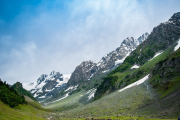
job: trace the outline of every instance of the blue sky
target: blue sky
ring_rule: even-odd
[[[24,82],[35,82],[42,73],[48,74],[53,70],[61,72],[59,73],[67,74],[72,73],[77,65],[78,65],[83,61],[93,60],[94,61],[100,60],[102,56],[103,56],[120,46],[121,42],[128,37],[132,37],[137,38],[145,32],[151,32],[153,28],[159,24],[159,23],[167,21],[173,14],[180,11],[180,0],[52,0],[54,1],[46,0],[1,0],[0,3],[0,59],[0,78],[8,83],[12,84],[17,81]]]

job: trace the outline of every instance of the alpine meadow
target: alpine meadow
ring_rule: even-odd
[[[5,120],[101,120],[180,120],[180,11],[180,1],[176,0],[155,1],[125,0],[120,1],[112,0],[93,0],[45,1],[24,1],[18,0],[15,2],[2,0],[0,3],[0,66],[0,119]]]

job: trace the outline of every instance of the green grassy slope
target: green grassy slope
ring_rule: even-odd
[[[146,81],[140,85],[127,89],[121,92],[117,91],[105,96],[102,98],[86,105],[79,106],[79,107],[64,111],[59,112],[58,117],[62,119],[75,119],[79,118],[84,119],[90,117],[102,119],[109,119],[107,118],[116,119],[143,119],[141,120],[147,119],[164,118],[168,119],[169,118],[175,118],[177,117],[177,113],[174,114],[170,116],[160,116],[161,114],[159,115],[160,112],[164,113],[163,107],[159,107],[158,111],[153,108],[148,108],[149,105],[156,106],[158,105],[156,105],[159,101],[157,92],[153,89],[149,83],[148,79],[147,81]],[[64,98],[64,101],[47,106],[47,108],[51,108],[57,110],[61,110],[62,110],[63,106],[63,105],[66,101]],[[146,110],[146,114],[143,113],[145,108]],[[73,102],[73,98],[68,98],[72,100]],[[155,111],[154,112],[153,114],[151,110]],[[81,95],[81,92],[77,94]],[[68,100],[66,104],[68,104]],[[60,108],[58,109],[58,105]],[[161,104],[163,103],[162,101]]]
[[[41,107],[41,104],[40,104],[36,101],[31,98],[27,96],[28,95],[26,90],[24,90],[20,84],[17,84],[17,83],[10,88],[9,87],[7,84],[0,82],[2,83],[0,86],[0,120],[5,120],[9,119],[14,120],[20,120],[18,119],[24,120],[22,119],[29,120],[36,120],[47,119],[50,115],[51,117],[51,112],[54,112],[51,110],[45,109]],[[24,103],[20,102],[21,103],[16,104],[16,101],[20,101],[21,99],[21,97],[22,97],[25,102]],[[21,95],[25,95],[26,96],[20,96],[18,93],[21,93]],[[15,105],[13,106],[10,104],[14,103]],[[7,104],[4,104],[5,103]],[[25,103],[27,104],[24,104]]]
[[[46,106],[44,106],[44,108],[57,110],[59,111],[63,111],[75,108],[84,106],[81,101],[80,101],[82,97],[81,95],[83,95],[87,92],[83,90],[79,92],[67,97],[67,98],[64,99],[60,101],[56,102],[52,104],[50,104]]]
[[[48,110],[40,109],[38,109],[42,107],[38,106],[37,106],[34,104],[38,104],[35,102],[30,103],[36,106],[29,105],[31,104],[25,105],[20,105],[16,107],[13,109],[11,108],[7,105],[6,105],[0,101],[0,119],[3,120],[8,120],[6,119],[15,120],[42,120],[47,119],[50,115],[50,111]]]

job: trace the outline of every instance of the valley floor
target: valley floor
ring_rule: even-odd
[[[81,104],[81,106],[68,109],[65,110],[60,108],[67,108],[74,105],[74,107],[77,103],[79,104],[81,97],[79,96],[83,93],[81,92],[75,94],[76,98],[72,99],[75,97],[65,99],[56,103],[51,105],[45,106],[45,108],[50,108],[56,110],[56,113],[53,118],[60,119],[80,119],[93,118],[91,117],[98,119],[137,119],[141,120],[148,119],[153,119],[160,118],[156,120],[164,119],[177,118],[180,112],[180,108],[179,110],[180,104],[179,102],[180,98],[180,91],[178,90],[167,96],[163,98],[159,99],[159,94],[153,89],[148,80],[145,81],[145,82],[139,85],[132,87],[121,92],[116,91],[116,92],[110,94],[96,101],[90,103],[86,105]],[[65,102],[67,99],[67,103]]]

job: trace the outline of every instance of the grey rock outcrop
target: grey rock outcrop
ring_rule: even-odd
[[[145,42],[144,42],[140,45],[139,46],[136,50],[131,53],[132,57],[133,55],[137,56],[136,63],[137,64],[141,65],[145,63],[154,56],[156,52],[162,51],[174,44],[178,39],[179,41],[180,35],[180,12],[177,13],[176,13],[166,22],[162,23],[155,27]],[[139,53],[143,53],[144,54],[139,54]],[[140,51],[142,50],[143,52]]]
[[[68,86],[74,85],[73,86],[85,81],[89,79],[91,75],[93,75],[97,70],[97,68],[96,63],[95,63],[92,61],[86,61],[82,62],[79,66],[78,65],[72,74],[68,82]]]

